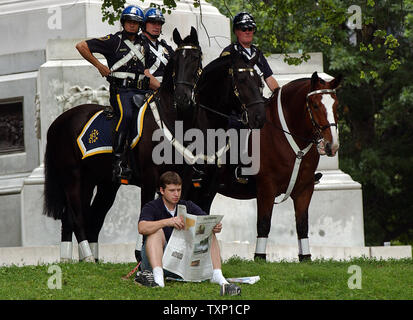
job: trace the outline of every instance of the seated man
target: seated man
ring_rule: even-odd
[[[206,215],[201,208],[190,201],[180,200],[181,195],[182,181],[179,175],[175,172],[169,171],[160,176],[160,192],[162,196],[157,199],[147,203],[142,209],[139,220],[138,227],[138,231],[143,235],[142,258],[142,272],[138,272],[135,281],[146,286],[157,286],[164,287],[164,271],[162,265],[162,259],[164,250],[174,228],[180,230],[184,229],[185,224],[182,218],[177,216],[177,204],[185,205],[188,213],[196,215]],[[229,284],[222,274],[220,252],[219,246],[215,234],[220,232],[223,224],[219,223],[213,228],[212,242],[210,251],[213,268],[213,274],[210,282],[219,284],[222,288],[224,294],[239,294],[240,288],[234,284]],[[166,270],[165,275],[169,275]]]

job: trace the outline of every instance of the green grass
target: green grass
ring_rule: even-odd
[[[49,289],[48,280],[55,273],[48,273],[49,265],[16,267],[0,267],[0,299],[5,300],[16,299],[65,300],[70,299],[93,300],[212,300],[220,299],[253,300],[313,299],[318,300],[380,300],[384,299],[395,300],[413,300],[413,263],[411,259],[383,261],[360,259],[342,262],[332,261],[318,261],[302,263],[290,263],[286,262],[274,263],[249,261],[233,258],[222,265],[223,272],[226,277],[238,277],[259,275],[261,280],[252,285],[241,283],[242,295],[234,297],[220,297],[219,286],[208,282],[196,283],[166,282],[166,288],[150,288],[142,287],[134,283],[133,276],[127,280],[120,279],[136,266],[132,263],[124,264],[101,263],[95,264],[84,263],[68,264],[58,264],[62,272],[62,289]],[[347,272],[350,265],[359,265],[361,272],[361,289],[349,289],[348,280],[353,275]]]

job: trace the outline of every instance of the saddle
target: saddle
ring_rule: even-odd
[[[85,125],[79,136],[77,138],[77,143],[82,155],[82,159],[96,154],[105,153],[113,153],[112,144],[114,125],[118,117],[111,105],[106,107],[94,114]],[[145,96],[139,95],[135,95],[133,98],[134,103],[137,107],[137,115],[130,127],[130,148],[132,149],[136,146],[140,139],[143,125],[143,119],[147,108],[142,106],[144,106]]]

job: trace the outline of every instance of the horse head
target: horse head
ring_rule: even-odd
[[[173,32],[173,37],[174,41],[178,47],[175,51],[174,58],[174,69],[173,73],[174,91],[174,99],[178,112],[185,112],[191,104],[193,100],[193,93],[198,80],[202,71],[202,52],[199,44],[197,32],[194,27],[191,27],[191,32],[183,41],[178,30],[175,28]]]
[[[236,118],[235,121],[240,122],[244,125],[254,129],[263,127],[266,119],[264,100],[262,94],[262,81],[253,67],[259,57],[254,58],[250,61],[246,61],[235,49],[229,52],[225,52],[218,58],[212,61],[204,68],[196,88],[195,94],[197,106],[205,111],[210,116],[215,127],[226,127],[228,123],[228,119]]]
[[[318,150],[321,155],[334,156],[339,148],[339,143],[337,123],[337,115],[338,99],[336,94],[336,90],[339,85],[341,80],[341,76],[327,82],[318,77],[317,72],[314,72],[312,76],[310,90],[306,98],[306,105],[314,128],[318,137]]]
[[[258,60],[259,56],[255,55],[250,61],[236,51],[235,51],[231,53],[232,59],[232,64],[229,70],[232,83],[232,89],[239,103],[240,107],[241,118],[244,125],[247,125],[251,128],[262,128],[265,122],[266,118],[265,108],[262,93],[263,84],[259,76],[254,67]]]

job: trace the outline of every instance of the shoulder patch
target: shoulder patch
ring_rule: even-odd
[[[221,57],[223,57],[232,54],[228,51],[225,51],[221,53]]]
[[[110,35],[109,35],[102,37],[98,38],[98,39],[103,41],[108,40],[110,39]]]

